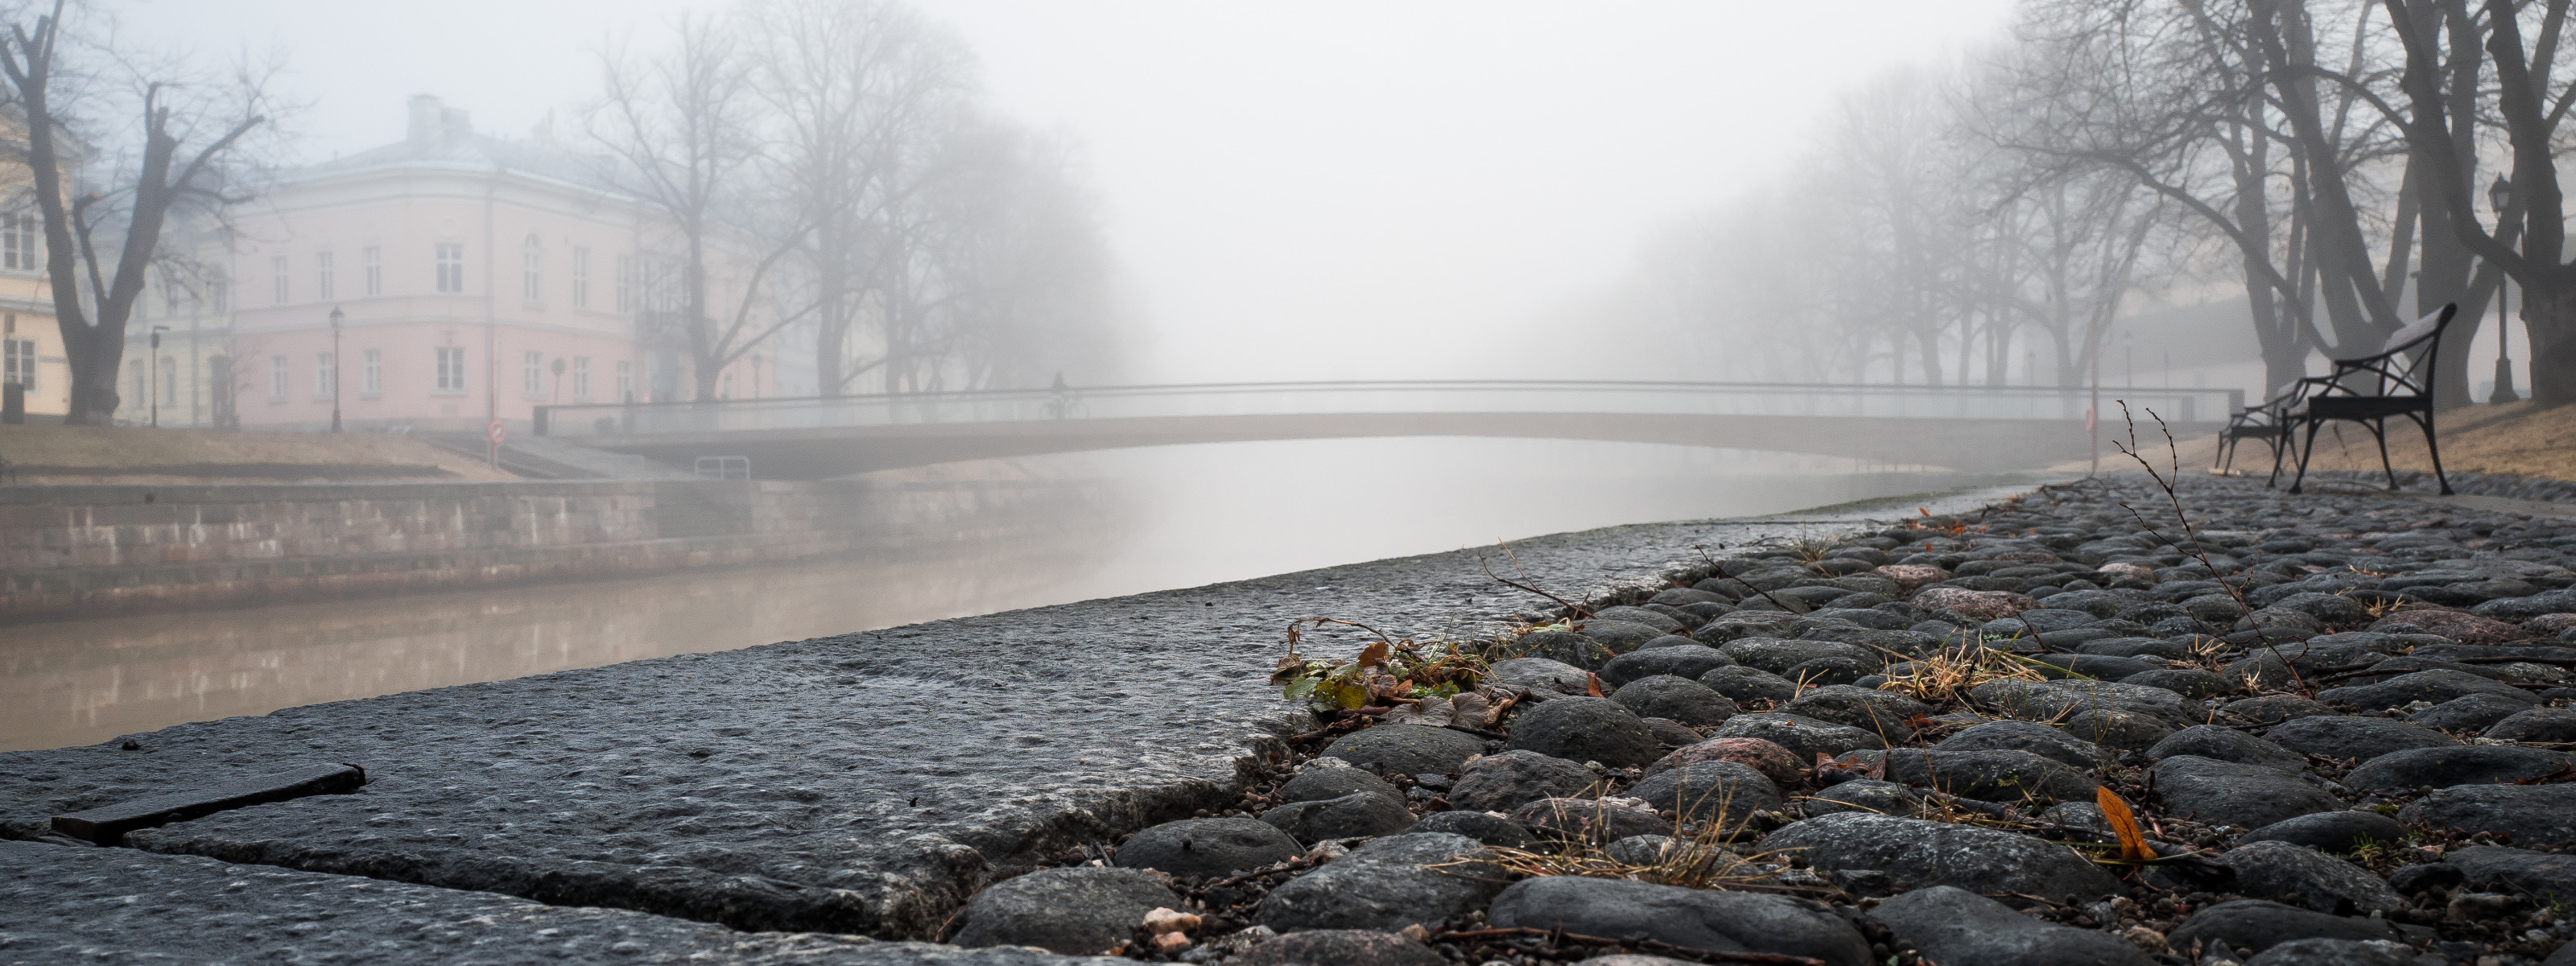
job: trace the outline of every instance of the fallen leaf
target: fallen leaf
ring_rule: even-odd
[[[2105,787],[2097,788],[2097,805],[2120,842],[2121,858],[2128,861],[2147,861],[2155,858],[2154,854],[2146,845],[2134,814],[2125,801]]]
[[[1591,697],[1605,697],[1598,675],[1587,672],[1588,681],[1587,694]]]
[[[1391,655],[1391,647],[1386,643],[1381,641],[1368,645],[1360,654],[1356,663],[1361,667],[1369,667],[1385,665]]]

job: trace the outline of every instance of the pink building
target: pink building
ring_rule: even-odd
[[[524,434],[537,405],[688,397],[687,359],[655,336],[662,313],[648,311],[650,226],[636,204],[613,190],[585,161],[541,141],[510,141],[472,132],[466,113],[419,95],[411,99],[406,140],[293,172],[256,202],[237,210],[230,255],[235,413],[244,428],[315,429],[329,426],[335,393],[349,429],[478,430],[495,418]],[[727,371],[740,396],[765,395],[745,363]],[[336,352],[330,315],[344,312]]]

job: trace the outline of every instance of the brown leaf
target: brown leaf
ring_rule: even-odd
[[[1384,640],[1370,644],[1360,653],[1357,662],[1360,667],[1382,666],[1387,662],[1391,654],[1391,648]]]
[[[2097,805],[2119,840],[2121,859],[2129,861],[2148,861],[2156,857],[2146,845],[2144,837],[2129,806],[2107,787],[2098,787],[2097,792]]]
[[[1588,681],[1587,690],[1587,695],[1591,697],[1605,697],[1598,675],[1587,672]]]

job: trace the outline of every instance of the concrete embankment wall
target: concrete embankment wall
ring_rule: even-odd
[[[645,574],[694,567],[772,563],[882,552],[931,553],[1038,519],[1085,515],[1101,498],[1097,485],[1044,479],[795,482],[632,481],[336,484],[225,486],[71,486],[0,488],[0,623]]]

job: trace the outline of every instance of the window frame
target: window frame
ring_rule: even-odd
[[[434,384],[433,395],[463,395],[467,394],[464,352],[464,346],[440,346],[434,348]]]
[[[374,398],[382,395],[382,367],[381,350],[372,348],[362,350],[362,375],[361,398]]]
[[[317,301],[329,301],[335,297],[335,260],[334,253],[330,251],[315,252],[317,287]]]
[[[289,389],[289,366],[286,355],[273,354],[270,359],[269,399],[273,404],[287,401]]]
[[[314,383],[314,395],[317,400],[331,398],[336,388],[337,372],[335,354],[328,351],[316,352],[316,363]]]
[[[364,294],[369,297],[380,296],[382,292],[382,263],[380,246],[369,246],[362,249],[362,267]]]
[[[587,247],[577,246],[572,249],[571,280],[571,289],[570,298],[572,307],[576,309],[587,309],[589,305],[589,255],[591,250]]]
[[[289,255],[278,255],[273,257],[274,282],[274,304],[281,305],[289,304],[291,281],[291,267]]]
[[[436,293],[441,294],[464,294],[464,246],[460,243],[436,243],[434,247]]]

